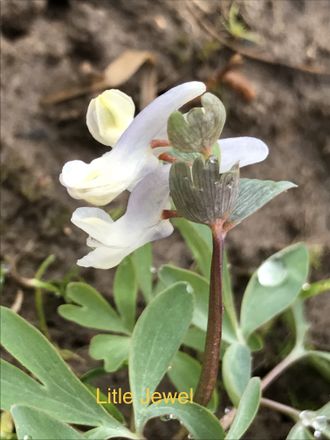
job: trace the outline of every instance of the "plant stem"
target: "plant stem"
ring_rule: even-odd
[[[294,350],[278,364],[262,379],[261,386],[262,390],[266,389],[267,387],[289,367],[299,359],[302,357],[302,354],[295,353]]]
[[[224,242],[225,234],[222,227],[222,221],[211,226],[212,231],[213,245],[210,279],[210,291],[209,302],[208,321],[203,363],[201,374],[194,398],[195,402],[200,404],[206,406],[210,400],[217,381],[219,366],[219,360],[222,329],[222,316],[223,312],[222,297],[222,275]]]
[[[48,338],[46,339],[50,339],[50,337],[47,324],[43,303],[43,293],[41,289],[37,288],[35,291],[35,296],[34,294],[36,312],[38,317],[39,323],[39,328],[43,334]]]
[[[290,417],[295,421],[299,421],[299,411],[294,408],[284,404],[266,398],[262,398],[261,401],[261,405],[286,415]]]

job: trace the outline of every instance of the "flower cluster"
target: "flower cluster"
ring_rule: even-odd
[[[194,81],[185,83],[175,87],[157,98],[134,118],[134,104],[131,98],[119,90],[108,90],[92,100],[87,110],[87,125],[92,136],[98,141],[112,149],[89,163],[78,160],[67,162],[64,166],[59,180],[73,198],[83,200],[95,206],[105,206],[126,190],[131,192],[125,214],[114,222],[107,212],[102,209],[94,207],[79,208],[73,213],[72,222],[88,234],[87,245],[94,249],[77,263],[82,266],[106,269],[115,266],[126,256],[145,243],[166,237],[172,233],[173,228],[169,220],[163,217],[163,210],[170,208],[169,175],[171,165],[167,161],[169,151],[174,150],[167,137],[167,126],[169,117],[183,105],[203,94],[206,88],[203,83]],[[217,140],[216,147],[219,151],[220,162],[219,173],[228,172],[236,163],[241,167],[264,160],[268,154],[268,147],[258,139],[249,136]]]

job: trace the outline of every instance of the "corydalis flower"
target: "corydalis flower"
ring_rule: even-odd
[[[173,230],[169,220],[163,220],[162,212],[169,207],[169,165],[163,165],[161,153],[174,151],[167,140],[167,121],[172,112],[205,91],[205,84],[198,82],[189,82],[173,88],[156,99],[148,106],[131,122],[110,151],[88,164],[78,160],[69,162],[64,166],[60,180],[74,198],[83,199],[95,205],[105,205],[126,189],[132,190],[124,217],[114,222],[106,212],[98,208],[80,208],[73,213],[72,222],[90,235],[86,244],[95,249],[78,261],[79,265],[106,269],[115,266],[127,255],[146,243],[170,235]],[[109,91],[100,95],[90,103],[87,114],[88,126],[94,137],[104,143],[110,144],[110,135],[115,119],[124,114],[115,108],[114,102],[127,108],[129,113],[124,124],[117,123],[117,127],[124,127],[132,116],[133,108],[125,97],[115,91]],[[241,167],[264,160],[268,154],[268,148],[263,142],[255,138],[242,137],[238,138],[221,139],[218,143],[221,159],[219,173],[227,172],[236,162]],[[165,147],[153,148],[160,138]],[[113,96],[115,101],[110,102]]]
[[[99,208],[79,208],[73,213],[72,222],[88,234],[87,245],[95,249],[78,261],[78,265],[87,267],[91,266],[96,268],[107,269],[116,266],[129,254],[146,243],[166,237],[172,233],[173,227],[169,221],[162,218],[163,209],[167,206],[169,198],[169,164],[158,168],[153,172],[149,174],[135,187],[130,196],[126,212],[122,217],[115,221],[103,210]]]
[[[61,183],[66,187],[70,195],[76,199],[81,199],[98,206],[106,205],[125,190],[131,189],[146,175],[158,166],[159,162],[151,147],[151,141],[164,135],[169,115],[176,110],[205,91],[205,85],[200,82],[189,82],[173,88],[156,99],[134,118],[132,122],[114,145],[112,150],[88,164],[79,160],[69,161],[63,168],[60,178]],[[107,128],[93,127],[93,134],[102,131],[106,134]],[[108,123],[106,118],[99,118],[97,123]],[[97,116],[93,115],[95,121]]]

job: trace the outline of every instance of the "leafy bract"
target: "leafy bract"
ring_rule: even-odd
[[[246,338],[258,328],[293,304],[299,294],[308,274],[308,265],[309,261],[307,247],[303,244],[299,243],[294,245],[290,246],[268,258],[263,264],[252,276],[244,294],[241,311],[241,326]]]
[[[258,210],[282,192],[297,186],[291,182],[285,181],[273,182],[275,181],[240,178],[239,192],[234,209],[230,217],[229,221],[235,225]]]
[[[165,374],[170,364],[182,341],[191,321],[193,312],[193,299],[192,294],[188,292],[186,283],[177,283],[155,297],[142,314],[137,322],[133,333],[129,361],[129,372],[130,388],[132,392],[136,426],[138,432],[141,428],[141,422],[142,414],[145,409],[145,405],[142,401],[146,398],[147,390],[151,395]]]
[[[108,302],[104,299],[102,295],[89,285],[81,282],[72,282],[67,287],[66,298],[71,300],[77,304],[67,304],[61,305],[58,309],[59,314],[66,319],[73,321],[82,326],[97,329],[123,333],[130,333],[118,315]]]

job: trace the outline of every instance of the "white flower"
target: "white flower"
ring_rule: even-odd
[[[219,139],[218,143],[220,151],[220,174],[229,171],[237,162],[240,168],[263,161],[268,155],[269,151],[267,145],[259,139],[252,137],[238,137],[234,138]]]
[[[110,146],[114,145],[132,121],[134,117],[135,107],[133,99],[121,91],[116,89],[112,89],[110,90],[106,90],[91,101],[88,107],[86,118],[87,127],[94,138],[99,142],[105,145]]]
[[[205,85],[200,82],[188,82],[173,88],[157,98],[136,116],[114,146],[113,150],[94,160],[88,164],[82,161],[77,160],[66,163],[60,176],[60,182],[65,186],[72,198],[81,199],[98,206],[107,204],[125,190],[133,188],[145,175],[158,166],[159,162],[153,153],[150,145],[151,141],[164,133],[169,115],[176,110],[205,91]]]
[[[97,208],[79,208],[73,213],[72,222],[88,234],[87,245],[95,249],[77,262],[78,266],[93,267],[101,269],[110,269],[118,264],[129,254],[146,243],[168,236],[172,233],[173,227],[169,220],[162,219],[162,211],[168,207],[169,193],[169,165],[160,166],[153,172],[149,174],[135,187],[130,196],[126,212],[121,218],[114,222],[104,210]]]
[[[106,205],[127,188],[131,191],[126,213],[118,220],[114,222],[106,212],[98,208],[77,208],[72,217],[72,222],[90,235],[86,244],[94,249],[77,263],[82,266],[107,269],[116,266],[126,256],[146,243],[170,235],[173,230],[171,223],[162,217],[163,210],[169,208],[169,165],[163,165],[157,156],[171,149],[171,147],[152,148],[153,141],[159,139],[167,140],[166,130],[168,117],[176,110],[205,91],[205,84],[198,82],[189,82],[173,88],[157,98],[129,123],[135,111],[130,98],[118,91],[112,90],[105,92],[90,102],[87,114],[88,127],[95,138],[108,145],[129,124],[111,150],[88,164],[78,160],[67,162],[63,168],[60,180],[73,198],[85,200],[95,205]],[[237,162],[241,167],[262,161],[268,156],[268,147],[258,139],[250,137],[239,137],[218,140],[221,158],[219,172],[226,172]]]

